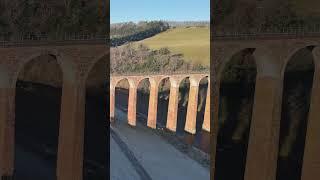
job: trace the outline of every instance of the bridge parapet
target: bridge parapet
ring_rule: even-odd
[[[111,77],[124,76],[145,76],[147,74],[149,76],[165,75],[170,76],[176,75],[191,74],[209,74],[210,72],[209,68],[204,70],[196,71],[183,71],[167,72],[153,72],[137,73],[111,73],[110,75]]]
[[[311,26],[293,26],[278,28],[255,28],[243,31],[233,31],[221,29],[214,29],[212,35],[213,39],[218,40],[229,40],[240,39],[244,40],[253,39],[269,39],[280,38],[284,39],[293,38],[314,37],[316,36],[319,37],[320,35],[320,24],[315,24]]]
[[[80,44],[84,44],[88,45],[93,44],[103,44],[108,45],[110,41],[109,39],[110,39],[107,35],[87,34],[78,34],[76,33],[60,35],[54,35],[54,36],[46,34],[31,33],[29,34],[23,34],[19,35],[16,37],[12,37],[8,35],[4,35],[0,36],[0,48],[17,47],[38,46],[51,46],[55,45],[55,46]]]

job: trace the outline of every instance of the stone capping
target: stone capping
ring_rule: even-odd
[[[110,42],[106,39],[97,39],[85,40],[81,40],[77,39],[79,40],[32,40],[14,41],[0,41],[0,48],[20,47],[24,47],[41,46],[56,46],[75,45],[98,45],[105,44],[107,47],[109,43]]]
[[[290,39],[309,38],[319,38],[320,36],[320,32],[309,33],[305,32],[307,33],[296,33],[298,34],[292,33],[268,33],[256,34],[246,33],[242,33],[236,34],[238,33],[232,34],[212,34],[212,40],[224,40],[222,41],[229,40],[255,40],[253,41],[260,40],[271,40],[276,39],[274,40],[285,39]]]
[[[30,32],[32,33],[26,33],[20,34],[16,36],[10,36],[9,33],[0,33],[0,48],[13,47],[17,47],[40,46],[47,46],[54,45],[59,46],[63,45],[86,44],[86,45],[93,44],[104,44],[109,45],[110,39],[107,35],[94,34],[76,33],[65,33],[62,35],[49,35],[45,33],[34,33]]]
[[[315,37],[313,36],[319,37],[320,35],[320,24],[318,23],[314,23],[311,25],[305,25],[301,24],[297,25],[290,25],[283,27],[256,27],[248,29],[240,30],[241,31],[229,30],[225,29],[217,27],[218,28],[213,29],[212,35],[213,39],[225,38],[228,39],[240,39],[244,38],[246,39],[251,38],[255,39],[266,38],[284,38],[288,39],[295,37],[309,37],[307,36]]]
[[[203,71],[195,71],[187,72],[189,71],[182,72],[184,71],[178,72],[160,72],[162,73],[157,72],[153,72],[139,73],[133,73],[119,74],[113,73],[115,74],[110,74],[111,77],[116,77],[129,76],[127,77],[134,76],[149,76],[147,77],[151,76],[155,76],[159,75],[159,76],[163,75],[166,76],[179,75],[183,75],[187,74],[192,75],[201,75],[206,74],[210,75],[210,70],[207,70]]]

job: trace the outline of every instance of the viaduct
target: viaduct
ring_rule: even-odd
[[[18,75],[19,73],[27,63],[36,58],[43,55],[49,55],[55,57],[61,69],[63,77],[60,121],[57,166],[57,179],[62,180],[82,180],[83,155],[84,137],[85,105],[85,100],[86,82],[88,75],[96,63],[109,56],[109,49],[106,45],[106,39],[85,40],[75,39],[76,40],[56,41],[41,41],[7,42],[2,42],[0,50],[1,57],[0,64],[0,175],[1,179],[11,179],[14,173],[15,131],[15,91]],[[107,67],[105,75],[107,80]]]
[[[245,167],[244,180],[276,180],[277,163],[279,143],[281,114],[282,93],[283,89],[285,69],[291,58],[300,50],[304,48],[309,48],[312,52],[314,62],[314,74],[309,114],[306,120],[308,121],[302,168],[302,173],[301,180],[312,180],[316,177],[320,177],[320,157],[319,153],[320,149],[320,120],[320,116],[319,112],[320,106],[320,33],[310,33],[308,34],[295,35],[285,34],[276,34],[272,35],[268,34],[251,36],[247,35],[239,36],[213,36],[211,49],[212,53],[212,57],[211,61],[215,64],[213,76],[214,82],[213,99],[212,104],[213,117],[211,125],[212,133],[212,149],[213,153],[211,165],[212,168],[211,179],[214,179],[216,160],[217,139],[219,131],[219,124],[217,120],[219,117],[220,92],[221,82],[223,78],[223,72],[228,63],[234,55],[244,50],[249,49],[253,50],[252,55],[254,58],[257,71],[253,106]]]
[[[276,174],[280,130],[282,95],[285,70],[292,57],[300,50],[306,48],[311,49],[314,62],[314,74],[305,145],[301,180],[312,180],[320,175],[320,139],[320,124],[318,111],[320,107],[320,34],[309,34],[296,36],[288,35],[252,37],[213,37],[212,56],[212,61],[217,63],[210,79],[214,78],[215,91],[212,92],[214,98],[211,105],[213,116],[210,129],[208,110],[210,105],[206,105],[206,116],[203,128],[209,131],[212,129],[212,168],[215,173],[215,157],[218,133],[219,103],[220,85],[224,68],[234,55],[246,49],[253,49],[253,56],[255,60],[257,70],[253,108],[244,178],[246,180],[276,180]],[[14,151],[15,107],[14,103],[17,78],[19,73],[25,64],[33,59],[42,55],[52,55],[56,57],[63,72],[63,80],[57,170],[57,180],[82,180],[83,140],[85,92],[85,83],[89,73],[95,63],[109,55],[109,50],[103,41],[95,41],[93,42],[78,42],[63,43],[59,42],[30,44],[7,44],[0,48],[1,59],[0,64],[0,177],[9,177],[13,175],[14,169]],[[128,115],[128,123],[132,125],[136,124],[135,109],[137,86],[141,80],[147,78],[151,84],[149,108],[148,126],[155,128],[157,99],[157,87],[161,79],[169,76],[171,83],[168,122],[166,127],[174,131],[176,127],[177,97],[177,88],[180,81],[186,77],[190,77],[190,89],[187,119],[185,130],[194,134],[195,128],[194,112],[196,111],[196,102],[195,93],[197,95],[199,79],[209,75],[203,74],[187,75],[173,75],[167,76],[163,75],[111,77],[110,88],[110,105],[111,121],[114,116],[114,90],[117,83],[122,79],[127,79],[130,85]]]
[[[16,85],[19,74],[28,63],[37,58],[44,55],[49,55],[55,57],[61,69],[63,76],[61,106],[58,149],[56,175],[58,180],[81,180],[83,175],[83,159],[85,108],[85,103],[86,83],[90,72],[96,64],[109,56],[109,49],[106,45],[105,39],[74,39],[63,41],[42,41],[42,40],[18,42],[4,42],[0,48],[1,59],[0,64],[0,175],[1,179],[10,179],[14,176],[15,138],[15,101]],[[134,127],[136,123],[136,111],[137,87],[142,80],[147,79],[151,84],[148,121],[148,126],[152,128],[156,128],[158,89],[159,84],[164,78],[169,78],[171,84],[170,91],[170,101],[167,125],[169,130],[176,131],[177,122],[179,85],[183,79],[189,78],[190,82],[190,88],[188,108],[185,130],[191,134],[195,134],[199,84],[202,79],[207,78],[209,83],[209,74],[175,74],[171,75],[155,75],[133,76],[110,76],[110,121],[114,121],[115,95],[115,87],[120,80],[127,79],[130,85],[130,89],[128,115],[128,123]],[[207,97],[203,127],[205,131],[210,132],[210,91],[207,91]],[[107,67],[105,75],[107,80]]]
[[[110,83],[110,121],[113,121],[115,118],[115,89],[118,83],[122,80],[127,80],[129,84],[128,115],[128,123],[132,126],[136,126],[136,115],[137,93],[137,89],[140,82],[144,80],[148,80],[150,84],[150,92],[147,123],[148,127],[152,128],[156,128],[157,118],[158,92],[160,82],[165,79],[169,77],[170,85],[170,91],[169,102],[166,128],[174,132],[176,131],[177,125],[179,93],[179,87],[183,79],[189,78],[190,84],[189,98],[188,102],[186,122],[185,126],[185,130],[191,134],[196,134],[196,121],[198,101],[198,94],[200,81],[205,78],[208,78],[208,83],[210,82],[209,78],[209,74],[175,74],[173,75],[151,75],[129,76],[111,76]],[[208,90],[207,93],[203,126],[202,129],[210,133],[210,90]]]

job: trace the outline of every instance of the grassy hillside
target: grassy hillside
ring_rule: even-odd
[[[165,47],[170,48],[168,49],[174,53],[183,54],[186,61],[191,62],[198,63],[204,65],[210,65],[210,31],[209,27],[191,27],[187,28],[180,28],[170,29],[157,35],[147,39],[135,43],[138,44],[142,43],[152,49],[159,49]]]

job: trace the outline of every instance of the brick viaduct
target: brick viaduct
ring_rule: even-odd
[[[4,44],[0,51],[1,56],[0,67],[0,177],[12,177],[14,173],[15,109],[15,101],[16,83],[18,79],[19,72],[23,69],[26,64],[34,59],[43,55],[51,55],[55,57],[63,73],[63,77],[61,107],[58,150],[57,169],[57,180],[82,180],[83,151],[84,141],[85,101],[86,81],[94,65],[109,55],[109,50],[105,44],[105,41],[71,41],[59,42],[53,41],[49,43],[40,41],[36,42],[12,43]],[[123,79],[127,79],[130,84],[128,123],[135,126],[136,120],[136,105],[137,89],[139,82],[144,79],[148,79],[151,85],[149,109],[148,126],[152,128],[156,128],[156,121],[158,89],[159,84],[164,78],[169,78],[171,83],[170,94],[170,102],[167,128],[173,131],[176,130],[178,107],[178,98],[180,81],[188,77],[190,81],[190,88],[187,118],[185,130],[193,134],[195,133],[199,82],[209,74],[180,74],[178,75],[161,75],[139,76],[112,76],[110,83],[110,104],[111,121],[114,117],[114,99],[115,87],[118,82]],[[203,125],[203,129],[210,132],[210,93],[208,90],[205,117]]]
[[[275,180],[277,163],[283,81],[286,66],[291,57],[299,50],[310,46],[314,47],[312,51],[314,58],[315,71],[309,115],[301,180],[312,180],[320,175],[320,143],[319,139],[320,135],[320,123],[319,119],[320,99],[320,36],[290,36],[245,38],[232,39],[226,38],[214,38],[212,49],[212,61],[218,62],[215,71],[216,80],[215,85],[219,86],[223,69],[234,54],[248,48],[255,49],[253,55],[256,61],[257,71],[255,95],[245,173],[244,180]],[[88,75],[94,64],[104,57],[109,55],[109,49],[102,43],[94,43],[87,45],[70,43],[62,45],[53,43],[48,45],[13,47],[0,48],[1,59],[0,66],[0,176],[8,176],[13,175],[15,107],[14,103],[16,83],[19,72],[27,62],[41,55],[51,55],[56,56],[63,73],[63,83],[57,169],[57,179],[62,180],[78,180],[82,179],[83,140],[85,83]],[[193,95],[197,93],[199,79],[208,75],[202,74],[197,75],[143,76],[111,77],[110,88],[111,97],[110,102],[111,120],[114,116],[114,88],[118,81],[125,78],[130,82],[128,124],[135,125],[135,105],[137,86],[142,79],[148,78],[151,84],[148,124],[151,128],[155,126],[157,99],[157,86],[161,79],[168,76],[171,80],[170,109],[167,127],[175,131],[177,98],[177,86],[179,81],[185,77],[190,77],[191,86],[189,95],[190,99],[187,116],[186,131],[194,134],[195,128],[194,116],[196,100]],[[203,129],[212,130],[213,152],[215,151],[218,129],[218,123],[219,91],[212,93],[214,98],[212,102],[213,112],[213,122],[209,128],[208,113]],[[215,156],[214,153],[212,159],[213,171],[215,162]]]
[[[196,134],[196,118],[197,112],[198,98],[199,84],[202,79],[208,77],[208,82],[210,82],[209,78],[209,74],[180,74],[178,75],[152,75],[130,76],[111,76],[110,87],[110,121],[113,121],[115,116],[115,89],[118,83],[122,80],[127,80],[129,83],[128,115],[128,123],[133,126],[137,125],[136,124],[136,112],[137,94],[137,90],[139,83],[143,80],[148,80],[150,84],[150,92],[148,114],[147,125],[151,128],[156,128],[157,118],[158,92],[159,87],[159,83],[164,79],[169,78],[170,82],[170,91],[167,121],[166,127],[170,130],[175,132],[177,127],[178,107],[179,87],[181,83],[185,78],[189,78],[190,84],[189,98],[188,102],[186,122],[184,130],[192,134]],[[207,93],[207,97],[205,109],[203,128],[205,131],[210,132],[210,92],[208,89]]]
[[[215,171],[215,156],[217,144],[218,128],[219,96],[220,84],[222,77],[222,73],[227,64],[235,54],[249,48],[254,49],[253,56],[255,60],[257,71],[253,110],[249,138],[245,171],[244,180],[276,180],[276,175],[279,137],[280,133],[281,107],[283,83],[285,69],[288,62],[295,53],[304,48],[309,47],[313,47],[312,54],[313,54],[315,70],[308,122],[301,180],[312,180],[316,177],[320,177],[320,157],[319,153],[320,149],[320,120],[320,116],[319,112],[320,108],[320,38],[319,33],[299,36],[283,35],[276,36],[268,35],[252,37],[253,36],[227,37],[213,37],[212,44],[212,61],[217,62],[214,73],[216,77],[214,81],[216,92],[213,92],[213,120],[211,124],[213,148],[212,164],[213,172]],[[215,174],[211,174],[212,180]]]
[[[28,62],[42,55],[50,55],[55,56],[63,74],[62,94],[61,105],[57,168],[57,179],[62,180],[82,180],[82,174],[83,155],[84,133],[85,109],[85,102],[86,80],[90,71],[97,62],[109,56],[109,50],[105,40],[100,40],[94,41],[90,40],[86,41],[71,41],[61,42],[57,41],[47,42],[36,42],[10,43],[4,44],[0,51],[1,58],[0,63],[0,177],[11,177],[14,172],[14,155],[15,149],[14,145],[15,117],[15,93],[16,84],[19,73]]]

